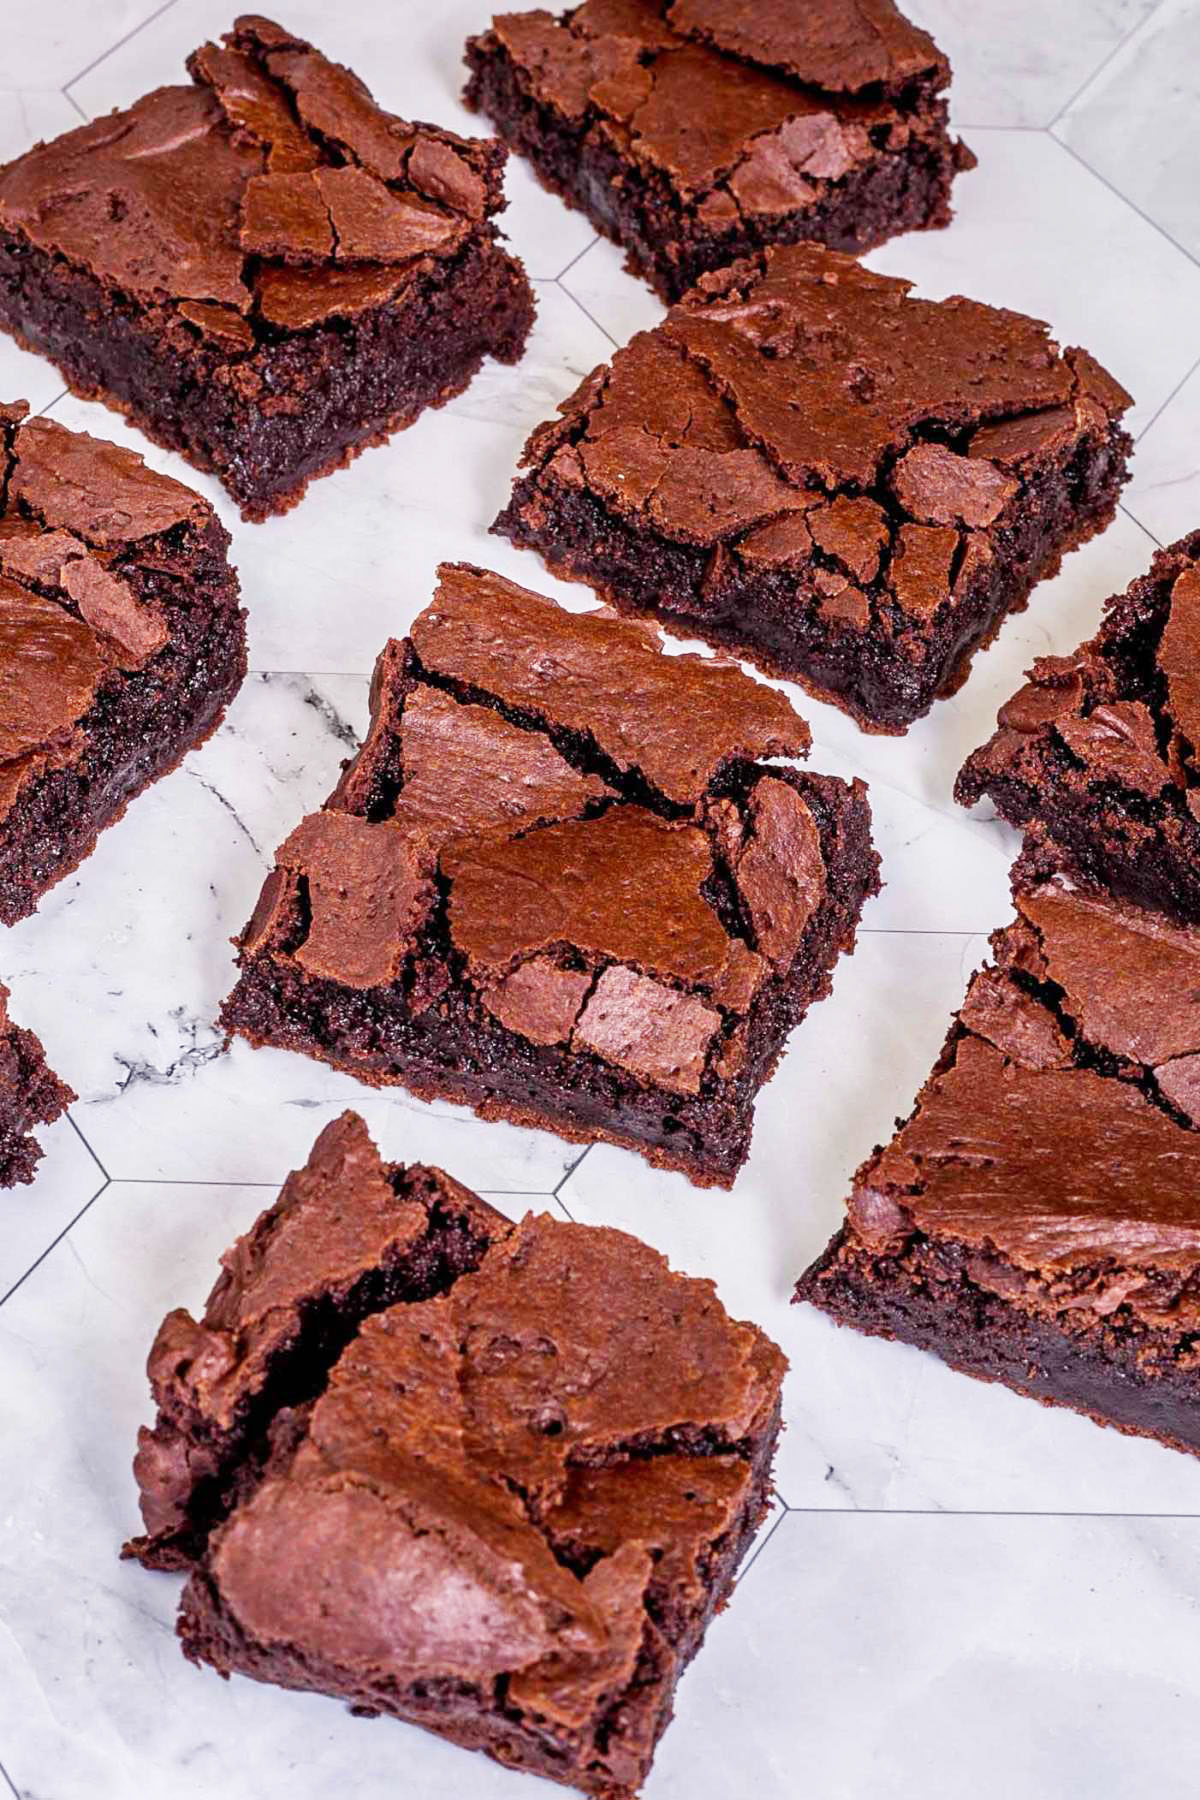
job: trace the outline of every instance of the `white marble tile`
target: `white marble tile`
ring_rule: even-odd
[[[1054,131],[1099,175],[1118,190],[1196,259],[1200,259],[1200,197],[1196,182],[1196,118],[1200,95],[1200,13],[1191,0],[1165,0],[1104,68],[1057,124]]]
[[[1139,23],[1152,13],[1157,0],[1015,0],[1002,7],[980,6],[977,0],[911,0],[904,10],[931,33],[952,62],[953,76],[950,95],[953,120],[965,131],[973,127],[1046,127]]]
[[[761,1800],[887,1800],[918,1795],[927,1800],[1134,1800],[1192,1800],[1200,1741],[1200,1688],[1190,1651],[1200,1593],[1200,1553],[1193,1525],[1035,1519],[932,1519],[789,1515],[774,1535],[680,1688],[675,1722],[663,1741],[646,1800],[694,1800],[695,1795],[756,1795]]]
[[[304,1057],[238,1045],[224,1055],[214,1020],[235,976],[229,941],[249,916],[274,850],[302,816],[326,798],[367,714],[364,678],[251,677],[217,737],[140,798],[76,874],[52,890],[36,915],[11,931],[4,947],[13,985],[43,1036],[52,1063],[79,1094],[78,1123],[110,1174],[118,1177],[278,1181],[295,1160],[298,1144],[344,1106],[357,1105],[396,1156],[442,1160],[475,1186],[550,1192],[580,1152],[550,1135],[482,1124],[462,1108],[425,1105],[395,1090],[379,1094]]]
[[[1139,441],[1134,477],[1126,494],[1127,509],[1161,544],[1169,543],[1200,527],[1200,367],[1196,368]]]
[[[1200,270],[1047,133],[998,131],[973,134],[980,166],[956,183],[956,218],[952,229],[911,234],[869,254],[869,266],[914,280],[919,292],[934,298],[958,292],[1048,320],[1059,343],[1086,347],[1126,386],[1136,402],[1128,417],[1135,432],[1149,420],[1196,359],[1195,321],[1200,303]],[[1153,328],[1145,328],[1146,295],[1154,294]]]

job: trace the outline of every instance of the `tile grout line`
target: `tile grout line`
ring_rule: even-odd
[[[618,341],[590,312],[573,292],[559,280],[558,284],[576,306],[593,325],[608,341],[615,349],[620,348]]]
[[[115,43],[111,45],[61,87],[61,91],[66,98],[71,99],[69,90],[108,58],[126,45],[143,30],[160,18],[175,5],[175,0],[164,0],[163,4],[136,25]]]
[[[1091,165],[1077,150],[1054,131],[1049,131],[1046,135],[1106,189],[1194,266],[1200,268],[1200,258],[1188,250],[1108,179]]]
[[[739,1588],[750,1572],[760,1559],[770,1543],[789,1515],[788,1509],[784,1508],[780,1513],[761,1541],[756,1544],[750,1557],[737,1572],[735,1587]]]
[[[1051,132],[1081,99],[1112,63],[1143,30],[1147,29],[1164,4],[1164,0],[1156,0],[1149,13],[1126,33],[1059,110],[1044,129]]]
[[[2,1762],[0,1762],[0,1775],[12,1794],[14,1800],[20,1800],[20,1795],[11,1777]]]
[[[1149,420],[1141,429],[1134,440],[1135,446],[1140,445],[1143,439],[1200,367],[1200,358],[1198,358],[1162,402]]]
[[[564,277],[581,262],[583,258],[591,252],[601,240],[598,234],[580,251],[566,265],[553,279],[554,282],[561,285]]]
[[[72,1111],[68,1109],[67,1118],[77,1136],[95,1163],[105,1181],[109,1182],[112,1178],[109,1172],[72,1115]]]
[[[1127,518],[1159,548],[1163,547],[1161,540],[1122,502],[1118,502],[1118,510]]]
[[[59,91],[61,95],[79,116],[85,122],[91,122],[89,116],[83,108],[75,99],[75,97],[63,89]]]
[[[113,1184],[106,1179],[79,1211],[54,1238],[51,1242],[17,1280],[0,1297],[0,1309],[11,1298],[64,1240],[83,1216],[108,1189]]]

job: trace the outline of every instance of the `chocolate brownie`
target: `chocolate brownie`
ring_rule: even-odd
[[[1200,1452],[1200,1381],[1195,1352],[1200,1286],[1200,932],[1048,873],[1048,860],[1035,847],[1018,863],[1017,921],[993,937],[994,961],[974,977],[945,1048],[907,1123],[856,1174],[846,1224],[798,1286],[797,1294],[854,1328],[930,1349],[957,1369],[1176,1447]]]
[[[173,767],[214,731],[246,672],[246,644],[237,577],[227,562],[229,536],[209,504],[183,484],[149,470],[139,455],[28,412],[19,404],[0,407],[0,920],[9,924],[33,911],[42,895],[93,850],[99,831],[120,817],[130,799]]]
[[[951,181],[975,159],[947,129],[948,62],[928,36],[885,0],[596,0],[558,16],[544,10],[500,15],[487,33],[469,40],[467,103],[488,115],[511,147],[529,158],[542,181],[626,250],[629,266],[670,303],[706,273],[768,246],[810,240],[858,253],[904,230],[949,223]]]
[[[348,1113],[324,1130],[305,1169],[229,1254],[200,1324],[180,1310],[165,1319],[148,1362],[159,1421],[141,1434],[136,1466],[147,1532],[126,1550],[151,1567],[189,1570],[178,1626],[186,1656],[221,1672],[342,1697],[355,1712],[404,1718],[504,1763],[616,1800],[639,1788],[671,1713],[673,1693],[767,1508],[785,1359],[757,1327],[730,1320],[710,1283],[672,1273],[663,1258],[627,1234],[530,1215],[515,1225],[438,1170],[383,1165],[358,1117]]]
[[[937,302],[911,297],[907,282],[877,274],[830,250],[797,245],[709,277],[654,330],[639,335],[587,379],[526,445],[521,476],[494,530],[540,553],[555,572],[585,580],[623,610],[648,614],[737,651],[843,707],[866,727],[899,732],[964,679],[971,655],[1069,550],[1110,520],[1125,473],[1130,440],[1118,424],[1129,397],[1084,350],[1059,351],[1042,323],[959,297]]]
[[[705,1184],[729,1185],[749,1150],[754,1100],[807,1006],[826,992],[838,953],[851,950],[861,906],[878,885],[865,787],[756,760],[805,753],[809,732],[783,697],[723,662],[664,654],[656,630],[602,613],[574,614],[479,568],[445,565],[434,602],[377,663],[368,738],[323,810],[305,819],[282,847],[240,945],[240,979],[222,1014],[224,1027],[251,1040],[312,1054],[375,1085],[390,1083],[579,1141],[608,1138]]]
[[[54,1123],[77,1096],[49,1070],[40,1040],[31,1032],[15,1025],[8,1015],[9,990],[0,983],[0,1188],[31,1182],[43,1151],[31,1133],[33,1126]]]
[[[521,266],[501,248],[493,218],[502,208],[503,147],[399,119],[379,108],[356,76],[267,19],[248,15],[220,45],[206,43],[188,61],[194,85],[158,88],[125,111],[98,118],[0,169],[0,326],[57,364],[74,390],[120,409],[149,436],[219,477],[248,518],[259,519],[295,504],[308,484],[462,390],[488,354],[515,363],[533,319],[532,293]]]
[[[1199,530],[1154,556],[1149,573],[1108,601],[1102,627],[1074,656],[1041,658],[1032,666],[1028,683],[999,711],[999,728],[989,742],[970,757],[957,780],[956,797],[967,806],[987,795],[1004,818],[1052,844],[1060,860],[1080,878],[1189,922],[1200,922],[1200,566]]]

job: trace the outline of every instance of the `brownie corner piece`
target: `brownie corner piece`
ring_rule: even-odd
[[[472,565],[444,565],[434,602],[379,658],[368,739],[323,810],[305,819],[282,847],[239,947],[240,978],[222,1013],[226,1028],[250,1040],[312,1054],[373,1084],[392,1083],[583,1142],[605,1137],[704,1184],[729,1185],[748,1152],[755,1098],[805,1009],[827,991],[837,956],[852,947],[862,903],[879,885],[865,788],[762,760],[805,754],[809,733],[784,697],[720,660],[664,654],[657,631],[603,612],[577,614]]]
[[[503,208],[504,146],[398,118],[380,109],[358,77],[266,18],[246,15],[221,42],[202,45],[187,61],[193,84],[158,88],[126,109],[75,129],[0,168],[0,326],[57,364],[74,391],[121,409],[147,435],[218,477],[250,520],[285,511],[309,483],[463,390],[487,354],[514,363],[522,353],[534,313],[532,289],[519,262],[502,247],[494,218]]]
[[[1189,923],[1200,921],[1200,540],[1200,530],[1155,553],[1149,571],[1107,602],[1100,630],[1071,656],[1039,658],[1022,688],[1001,708],[995,735],[969,757],[956,782],[956,797],[967,806],[987,796],[1004,819],[1044,842],[1076,877]]]
[[[221,1672],[342,1698],[358,1714],[386,1714],[606,1800],[628,1800],[643,1783],[677,1686],[768,1507],[785,1359],[758,1327],[729,1319],[710,1284],[672,1272],[661,1256],[625,1233],[532,1215],[514,1224],[436,1169],[383,1164],[358,1117],[348,1113],[321,1134],[308,1165],[228,1254],[201,1321],[176,1310],[162,1324],[148,1363],[159,1418],[141,1433],[135,1467],[147,1533],[125,1549],[148,1566],[187,1572],[178,1628],[186,1656]]]
[[[77,1096],[48,1067],[42,1043],[32,1032],[13,1023],[8,1010],[9,990],[0,982],[0,1189],[31,1182],[42,1151],[32,1133],[34,1126],[54,1124]]]
[[[1107,524],[1115,509],[1131,444],[1120,423],[1130,397],[1084,350],[1060,350],[1043,323],[960,297],[935,302],[913,296],[909,284],[815,245],[780,249],[712,276],[592,375],[529,440],[511,498],[492,529],[539,553],[553,572],[585,581],[621,610],[647,615],[736,651],[842,707],[867,728],[899,733],[966,678],[971,657],[1067,551]]]
[[[246,635],[237,577],[226,557],[230,539],[212,507],[190,488],[148,468],[138,454],[40,417],[28,418],[25,404],[0,406],[0,922],[11,923],[33,911],[44,893],[90,854],[100,831],[117,820],[135,794],[169,771],[215,730],[246,673]]]
[[[951,181],[975,159],[949,132],[945,93],[951,68],[933,40],[885,0],[864,7],[828,0],[805,6],[714,0],[588,0],[570,12],[507,12],[467,43],[467,104],[487,114],[509,146],[530,160],[541,181],[626,250],[628,262],[669,304],[705,274],[772,245],[808,240],[859,253],[902,231],[949,223]]]
[[[845,1226],[799,1284],[796,1294],[853,1328],[931,1350],[954,1368],[1172,1447],[1200,1453],[1200,1382],[1194,1349],[1200,1244],[1200,932],[1094,889],[1078,888],[1035,844],[1013,871],[1017,918],[993,937],[993,961],[973,977],[944,1049],[909,1118],[855,1175]]]

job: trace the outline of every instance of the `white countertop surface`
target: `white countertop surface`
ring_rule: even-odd
[[[327,1120],[348,1104],[362,1110],[388,1159],[437,1161],[515,1214],[532,1205],[636,1231],[773,1333],[791,1358],[777,1512],[681,1689],[645,1800],[1195,1800],[1200,1781],[1200,1462],[954,1375],[914,1350],[858,1338],[787,1302],[793,1281],[835,1228],[850,1172],[912,1102],[991,930],[1006,921],[1013,833],[953,806],[952,777],[1034,655],[1071,650],[1155,548],[1200,523],[1200,0],[910,0],[953,59],[955,120],[980,160],[957,184],[954,227],[897,241],[869,259],[935,297],[956,291],[1037,314],[1104,362],[1135,395],[1136,468],[1116,521],[1008,622],[963,689],[901,740],[865,736],[837,712],[794,695],[813,728],[812,768],[868,778],[887,890],[867,907],[857,951],[800,1029],[759,1104],[754,1152],[732,1195],[698,1191],[608,1146],[589,1149],[366,1088],[296,1056],[221,1045],[211,1022],[232,978],[230,937],[248,917],[273,848],[325,795],[363,725],[373,657],[427,603],[440,559],[480,561],[578,607],[591,599],[486,531],[505,499],[524,436],[611,348],[662,311],[607,244],[510,162],[508,232],[538,289],[539,323],[521,365],[486,368],[462,398],[313,488],[297,511],[263,526],[243,525],[220,490],[95,406],[64,396],[56,370],[0,338],[0,394],[135,447],[211,496],[229,527],[250,615],[251,675],[215,740],[137,802],[91,858],[0,945],[15,1018],[35,1029],[80,1103],[50,1132],[37,1184],[0,1197],[0,1791],[36,1800],[548,1800],[554,1790],[391,1721],[357,1722],[332,1701],[218,1678],[184,1663],[171,1633],[179,1582],[116,1560],[138,1517],[129,1458],[149,1406],[143,1358],[167,1308],[203,1304],[220,1250],[250,1223]],[[185,53],[231,25],[233,0],[7,0],[0,71],[0,159],[181,75]],[[280,0],[283,20],[359,71],[392,110],[478,132],[458,102],[463,39],[488,21],[488,0]]]

